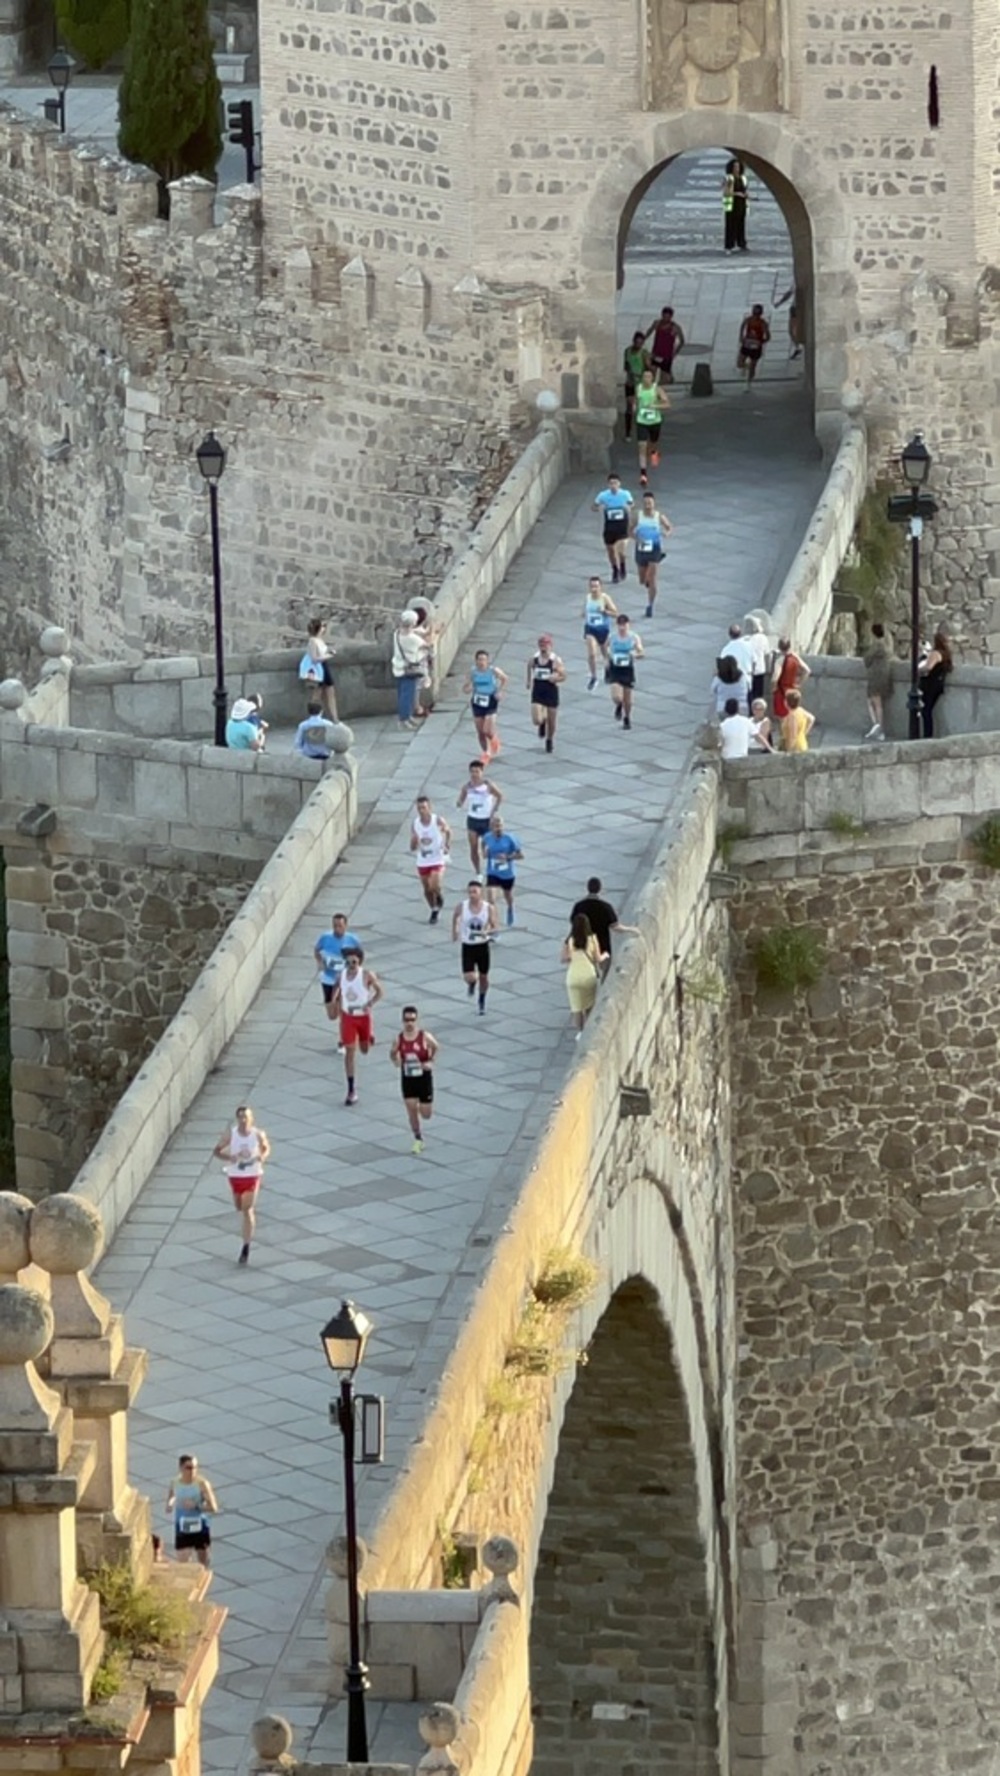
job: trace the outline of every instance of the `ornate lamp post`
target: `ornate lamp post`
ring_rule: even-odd
[[[910,685],[907,702],[910,740],[921,738],[922,699],[919,674],[920,620],[920,543],[925,519],[934,518],[938,505],[931,495],[923,491],[932,465],[932,459],[920,431],[916,431],[902,452],[900,462],[908,493],[888,496],[888,516],[893,522],[908,523],[911,548],[911,618]]]
[[[381,1462],[383,1454],[383,1402],[377,1396],[354,1396],[353,1380],[362,1360],[372,1325],[366,1315],[346,1299],[338,1312],[321,1331],[320,1338],[329,1367],[340,1375],[340,1397],[331,1403],[330,1417],[340,1428],[343,1446],[345,1517],[347,1560],[349,1660],[345,1670],[345,1688],[348,1702],[346,1760],[350,1764],[368,1763],[368,1741],[365,1702],[369,1673],[361,1657],[358,1581],[358,1546],[354,1466],[356,1459],[363,1463]],[[361,1452],[356,1454],[356,1407],[361,1409]]]
[[[227,694],[225,686],[221,567],[218,508],[218,485],[226,465],[226,451],[212,431],[208,431],[195,453],[199,469],[207,484],[209,493],[213,570],[213,606],[216,676],[213,696],[214,714],[214,741],[217,746],[226,746]]]
[[[56,92],[56,113],[60,131],[65,134],[66,124],[66,91],[70,83],[74,64],[64,48],[60,47],[54,53],[48,64],[48,72],[51,83]]]

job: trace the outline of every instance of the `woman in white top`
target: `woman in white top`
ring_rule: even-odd
[[[771,658],[771,650],[768,638],[759,619],[753,616],[747,616],[743,626],[743,638],[748,643],[751,659],[751,676],[750,695],[752,701],[765,697]]]
[[[265,1163],[272,1150],[266,1131],[255,1126],[252,1109],[248,1105],[237,1107],[235,1124],[221,1136],[214,1149],[214,1155],[225,1162],[235,1208],[241,1216],[243,1241],[238,1264],[247,1265],[256,1223],[256,1202]]]
[[[774,753],[775,749],[771,736],[771,721],[767,711],[766,701],[761,697],[754,699],[751,706],[750,729],[750,753],[761,752]]]
[[[393,637],[391,671],[396,682],[398,723],[401,728],[413,729],[416,725],[418,694],[426,673],[430,648],[426,633],[421,631],[419,614],[413,610],[407,610],[402,613]]]
[[[330,721],[339,721],[332,664],[333,652],[325,638],[326,624],[323,619],[315,618],[309,621],[306,655],[313,669],[310,677],[322,700],[324,714]]]

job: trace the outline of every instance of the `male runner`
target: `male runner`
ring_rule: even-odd
[[[664,382],[673,383],[672,365],[675,357],[685,344],[685,334],[674,318],[674,309],[669,306],[664,306],[659,317],[647,330],[645,337],[653,336],[650,357],[653,368],[661,373]]]
[[[634,503],[631,493],[622,487],[621,479],[615,472],[608,475],[607,486],[595,496],[592,509],[603,513],[603,539],[612,573],[613,584],[625,579],[627,570],[626,555],[629,528],[629,515]]]
[[[433,1109],[433,1063],[440,1046],[432,1034],[419,1027],[417,1007],[409,1004],[402,1009],[402,1029],[394,1038],[390,1051],[390,1061],[400,1069],[402,1096],[413,1139],[412,1150],[417,1155],[423,1151],[422,1122],[430,1119]]]
[[[242,1266],[248,1263],[256,1225],[256,1202],[263,1175],[264,1164],[270,1155],[271,1145],[266,1132],[255,1125],[253,1112],[249,1105],[237,1107],[235,1124],[223,1133],[213,1150],[214,1155],[225,1162],[234,1206],[241,1217],[242,1244],[237,1263]]]
[[[327,1015],[332,1021],[335,1016],[332,1005],[335,990],[343,965],[343,953],[346,948],[358,949],[360,941],[354,933],[348,930],[347,914],[336,913],[332,916],[331,931],[321,934],[314,946],[315,961],[320,970],[320,983]]]
[[[770,329],[761,304],[754,304],[749,315],[744,317],[740,327],[738,368],[745,372],[747,389],[755,379],[757,367],[762,357],[764,348],[771,338]]]
[[[669,397],[657,381],[653,369],[644,372],[636,391],[636,431],[641,486],[648,487],[647,458],[654,469],[660,463],[659,444],[663,413],[670,408]]]
[[[489,829],[490,818],[503,800],[502,792],[492,781],[485,778],[483,763],[478,759],[472,759],[469,765],[469,779],[457,798],[456,807],[466,809],[466,827],[471,861],[474,870],[478,872],[481,866],[480,841]]]
[[[463,686],[464,694],[470,696],[470,705],[481,753],[482,763],[486,764],[502,750],[497,730],[497,714],[500,700],[509,680],[501,669],[490,664],[490,656],[486,650],[478,650],[475,655],[474,664]]]
[[[506,923],[509,928],[515,924],[514,895],[516,875],[514,863],[524,857],[520,842],[514,835],[505,831],[503,818],[497,813],[492,816],[489,831],[482,841],[482,848],[485,860],[487,893],[490,903],[494,905],[498,888],[503,894],[506,905]]]
[[[458,941],[461,936],[461,966],[470,1000],[476,995],[478,976],[478,1012],[481,1017],[485,1014],[491,960],[490,939],[497,931],[496,908],[484,899],[481,877],[470,879],[466,898],[455,907],[452,923],[452,941]]]
[[[429,796],[421,795],[416,800],[416,812],[412,823],[409,849],[417,857],[417,871],[427,904],[430,909],[429,924],[437,924],[444,903],[443,892],[444,871],[450,854],[451,830],[447,822],[442,817],[435,814]]]
[[[382,986],[375,974],[363,967],[364,954],[360,947],[344,953],[344,966],[334,994],[335,1014],[340,1016],[340,1034],[343,1047],[347,1092],[345,1103],[348,1107],[357,1103],[356,1078],[357,1052],[367,1054],[374,1042],[371,1008],[384,996]]]
[[[650,357],[645,348],[645,334],[640,330],[633,334],[631,344],[624,349],[623,360],[625,391],[624,435],[626,440],[630,439],[635,410],[636,389],[644,371],[650,365]]]
[[[641,511],[633,516],[631,528],[634,538],[637,575],[646,597],[645,618],[652,619],[657,592],[657,567],[663,556],[663,540],[671,534],[672,526],[665,514],[658,510],[653,493],[643,494]]]
[[[610,596],[604,590],[600,579],[593,575],[589,581],[584,607],[584,637],[587,651],[589,675],[588,690],[593,690],[596,686],[599,663],[603,659],[606,664],[611,618],[617,615],[617,608]]]
[[[621,720],[623,729],[631,729],[631,715],[635,682],[635,660],[643,657],[643,648],[640,636],[631,630],[629,616],[620,613],[616,618],[615,631],[609,642],[608,682],[611,686],[615,720]]]

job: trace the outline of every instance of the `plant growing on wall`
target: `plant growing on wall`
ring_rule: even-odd
[[[903,528],[891,522],[887,515],[887,497],[890,489],[887,483],[880,481],[866,492],[858,514],[851,553],[840,568],[837,577],[837,592],[854,595],[862,613],[868,620],[879,620],[890,615],[896,579],[902,564],[903,550]]]
[[[56,15],[59,37],[93,70],[101,69],[127,45],[129,34],[129,12],[127,0],[56,0]]]
[[[994,870],[1000,869],[1000,815],[995,814],[986,818],[978,828],[970,835],[969,843],[978,861],[987,868]]]
[[[821,977],[827,961],[827,950],[822,936],[813,927],[789,924],[776,926],[760,937],[751,948],[758,984],[762,988],[787,991],[815,986]]]
[[[213,178],[221,150],[221,91],[215,66],[205,0],[132,0],[132,25],[124,75],[119,92],[119,149],[128,160],[153,167],[161,181],[161,208],[166,212],[166,184],[191,173]]]

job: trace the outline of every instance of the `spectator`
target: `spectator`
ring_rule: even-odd
[[[264,750],[266,745],[266,737],[269,730],[269,724],[264,720],[262,715],[263,699],[261,693],[251,693],[247,699],[252,707],[252,713],[249,719],[253,722],[261,737],[261,746],[260,750]]]
[[[296,752],[310,759],[327,760],[331,755],[334,724],[323,718],[321,699],[315,696],[310,699],[307,716],[299,725],[295,735],[293,745]]]
[[[891,651],[882,622],[874,622],[871,627],[871,644],[863,657],[866,670],[866,687],[868,710],[871,725],[865,736],[865,740],[880,740],[884,738],[884,704],[892,694]]]
[[[611,903],[602,898],[602,883],[600,878],[593,876],[587,881],[587,896],[576,902],[571,911],[571,921],[581,914],[586,917],[595,936],[604,959],[602,972],[606,973],[610,965],[612,948],[611,941],[612,931],[624,935],[639,935],[638,928],[620,922],[617,912]]]
[[[750,653],[750,693],[751,701],[765,698],[771,656],[769,640],[759,619],[750,615],[744,622],[744,634]]]
[[[597,988],[603,974],[603,966],[609,959],[601,953],[600,946],[587,917],[582,914],[574,914],[571,930],[562,947],[561,960],[567,965],[565,978],[568,1000],[579,1039],[596,999]]]
[[[788,753],[804,752],[808,750],[808,737],[816,718],[801,706],[801,693],[797,690],[789,690],[787,694],[787,711],[781,722],[782,750]]]
[[[781,721],[788,712],[788,693],[793,689],[799,690],[804,680],[810,676],[810,669],[794,652],[789,638],[783,636],[779,641],[773,669],[773,713]]]
[[[326,716],[332,721],[338,720],[333,668],[333,651],[326,640],[326,622],[320,618],[314,618],[309,621],[306,653],[300,661],[299,677],[319,692]]]
[[[939,629],[934,634],[931,650],[919,666],[922,696],[922,715],[923,737],[930,738],[934,736],[934,710],[946,687],[946,679],[953,669],[953,658],[950,643],[943,631]]]
[[[720,655],[716,663],[716,671],[709,688],[714,698],[717,717],[721,720],[725,713],[725,705],[730,698],[735,698],[742,713],[747,713],[750,683],[734,655]]]
[[[416,716],[417,695],[426,673],[429,654],[429,643],[426,632],[422,632],[418,613],[411,609],[403,611],[393,637],[392,660],[391,671],[396,682],[398,723],[401,728],[413,728],[417,725]]]
[[[741,626],[737,621],[729,625],[728,638],[720,653],[719,659],[732,658],[736,660],[744,677],[749,681],[753,672],[754,650],[748,638],[744,637]]]
[[[764,752],[773,754],[775,750],[771,735],[771,722],[765,701],[762,697],[753,700],[751,707],[750,724],[750,753]]]
[[[727,699],[720,725],[720,731],[722,742],[722,756],[723,760],[748,757],[751,734],[751,719],[740,711],[738,700],[732,696]]]
[[[236,750],[262,751],[264,746],[264,737],[252,718],[256,712],[254,704],[248,698],[239,698],[234,701],[229,719],[226,724],[225,739],[227,747]]]

